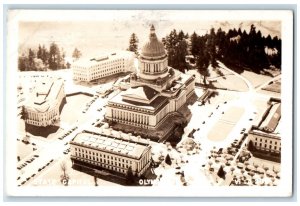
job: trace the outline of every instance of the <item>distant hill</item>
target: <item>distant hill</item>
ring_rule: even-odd
[[[66,22],[20,22],[19,29],[19,52],[20,54],[30,48],[37,48],[39,44],[49,47],[50,43],[54,41],[61,47],[63,47],[67,56],[71,56],[75,46],[82,52],[83,56],[88,56],[95,52],[116,49],[127,49],[129,38],[132,33],[136,33],[139,39],[140,48],[148,38],[150,25],[154,24],[156,28],[156,32],[159,38],[165,37],[172,29],[181,30],[190,34],[195,32],[201,35],[209,32],[210,28],[214,27],[217,30],[220,26],[224,32],[234,28],[249,31],[251,23],[255,25],[257,32],[259,29],[264,36],[268,35],[281,37],[280,22],[276,21],[272,22],[268,21],[201,21],[195,20],[191,21],[177,20],[169,20],[167,14],[160,12],[151,11],[147,12],[138,12],[129,18],[124,20],[114,19],[107,21],[98,21]]]

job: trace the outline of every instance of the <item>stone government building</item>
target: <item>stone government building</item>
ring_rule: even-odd
[[[195,78],[190,75],[184,74],[168,66],[168,57],[166,51],[162,42],[157,38],[153,24],[150,29],[149,41],[143,47],[139,59],[139,64],[137,73],[132,73],[130,77],[130,88],[121,92],[109,100],[106,110],[105,118],[114,129],[138,134],[145,138],[149,134],[156,134],[159,142],[165,140],[173,131],[175,127],[175,116],[183,116],[179,111],[183,106],[187,104],[187,100],[194,94],[195,82]]]
[[[91,131],[85,130],[76,135],[70,143],[71,157],[73,168],[86,172],[89,172],[93,174],[98,173],[99,175],[106,176],[111,178],[115,175],[127,176],[130,167],[134,175],[139,176],[143,175],[150,165],[151,161],[151,146],[147,143],[137,142],[112,135],[107,135],[102,132],[99,133]]]
[[[61,79],[44,78],[44,79],[34,84],[34,85],[30,92],[24,105],[24,111],[26,114],[24,118],[26,123],[32,125],[40,127],[44,127],[54,125],[60,120],[60,113],[66,101],[66,97],[64,89],[64,81]]]

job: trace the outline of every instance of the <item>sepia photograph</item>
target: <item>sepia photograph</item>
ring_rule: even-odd
[[[293,39],[293,13],[288,11],[255,11],[161,10],[10,10],[8,14],[7,61],[8,67],[6,92],[7,96],[6,111],[7,132],[6,141],[6,185],[9,195],[16,196],[172,196],[266,196],[284,197],[292,195],[292,119]]]

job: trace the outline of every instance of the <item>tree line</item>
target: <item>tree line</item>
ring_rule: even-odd
[[[62,48],[60,49],[58,45],[54,42],[52,42],[49,47],[49,49],[46,48],[45,45],[39,45],[37,49],[35,49],[29,48],[27,53],[24,53],[18,57],[18,67],[19,71],[39,71],[56,70],[70,68],[71,64],[71,63],[65,60],[66,55],[64,49]],[[82,54],[81,53],[76,47],[73,52],[72,57],[76,60],[80,58]]]
[[[261,31],[256,29],[256,27],[252,24],[249,32],[243,31],[240,29],[231,29],[226,32],[219,28],[216,32],[213,27],[206,35],[199,35],[195,32],[190,36],[182,30],[178,32],[174,29],[165,37],[161,39],[168,53],[168,65],[183,72],[193,67],[186,61],[186,55],[193,55],[194,57],[193,62],[199,73],[205,77],[209,75],[207,68],[210,64],[213,68],[217,68],[217,60],[219,60],[235,69],[242,70],[247,69],[257,73],[261,72],[263,70],[271,67],[281,69],[281,39],[276,36],[272,38],[269,34],[267,37],[262,35]],[[138,40],[136,34],[133,33],[130,38],[128,50],[135,52],[137,55],[138,45]]]
[[[214,28],[211,28],[209,33],[201,36],[194,32],[189,38],[187,33],[185,36],[182,30],[177,35],[176,30],[171,31],[169,35],[165,38],[163,42],[169,55],[169,65],[180,70],[184,68],[189,69],[189,66],[184,58],[188,53],[194,55],[196,67],[202,75],[207,76],[207,68],[210,64],[214,69],[217,65],[217,59],[227,64],[240,67],[241,68],[248,68],[248,69],[258,73],[262,70],[270,68],[272,66],[281,69],[281,40],[276,36],[272,38],[269,34],[267,37],[262,36],[261,31],[257,31],[255,26],[251,25],[249,33],[240,29],[231,29],[227,32],[223,31],[220,27],[216,33]],[[187,41],[190,44],[187,46]]]

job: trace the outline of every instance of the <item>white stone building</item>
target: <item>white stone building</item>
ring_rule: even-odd
[[[24,104],[24,117],[26,123],[37,126],[41,126],[45,127],[51,125],[53,125],[56,121],[60,119],[60,109],[63,105],[65,100],[64,81],[60,79],[45,78],[34,85],[30,92],[26,98],[26,102]]]
[[[145,143],[126,140],[112,136],[107,135],[93,132],[89,131],[83,131],[75,136],[75,137],[70,143],[71,154],[71,158],[73,165],[85,168],[89,170],[93,170],[97,173],[103,173],[106,171],[126,175],[130,167],[134,175],[141,176],[146,170],[150,166],[151,158],[151,146]]]
[[[281,153],[281,142],[280,129],[281,107],[281,103],[277,101],[271,101],[270,99],[269,104],[269,108],[268,108],[259,125],[252,128],[252,129],[249,133],[249,141],[251,140],[253,144],[253,145],[256,149],[268,152],[279,153]]]
[[[121,92],[109,100],[106,110],[105,118],[113,122],[151,129],[155,129],[165,122],[168,115],[179,110],[186,102],[189,97],[194,93],[195,81],[193,76],[191,75],[184,74],[168,66],[168,57],[163,44],[156,36],[153,24],[150,30],[149,40],[143,47],[139,59],[138,72],[131,74],[130,83],[131,88]]]
[[[134,53],[127,51],[118,51],[120,52],[111,53],[107,54],[97,57],[89,59],[81,59],[73,63],[72,67],[73,73],[73,79],[75,80],[88,82],[93,80],[102,78],[113,75],[119,73],[126,72],[130,72],[134,71]]]

